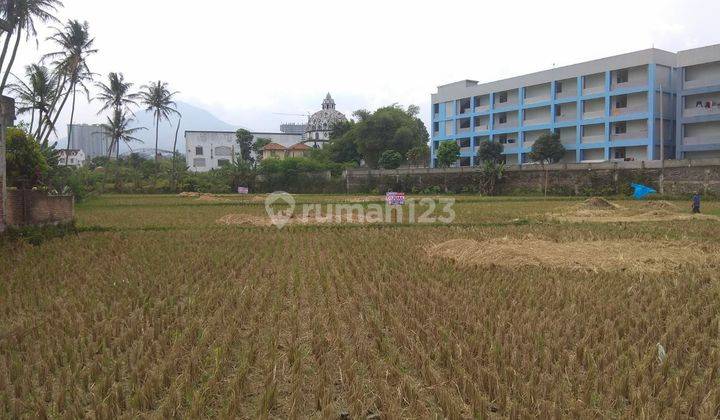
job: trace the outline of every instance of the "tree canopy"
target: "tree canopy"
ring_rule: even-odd
[[[481,162],[498,163],[502,161],[502,155],[504,148],[502,144],[498,142],[482,141],[478,147],[478,157]]]
[[[379,166],[384,169],[395,169],[399,167],[402,162],[403,158],[401,154],[394,150],[385,150],[382,154],[379,160]]]
[[[328,147],[331,159],[338,163],[365,161],[366,166],[374,168],[379,166],[381,155],[387,150],[392,150],[398,152],[403,160],[410,149],[428,144],[429,137],[423,122],[417,116],[417,107],[411,106],[406,110],[399,106],[395,105],[380,108],[374,112],[359,110],[353,114],[359,121],[340,124],[333,129]]]
[[[552,133],[548,132],[540,136],[533,144],[530,152],[528,156],[532,161],[538,162],[544,165],[558,162],[564,155],[565,149],[560,140],[559,134],[554,132]]]
[[[443,167],[448,167],[454,164],[458,159],[460,155],[460,147],[456,142],[452,141],[445,141],[440,143],[436,153],[438,166]]]

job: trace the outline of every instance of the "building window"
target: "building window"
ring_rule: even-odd
[[[459,146],[459,147],[464,148],[470,147],[470,144],[471,142],[469,138],[463,138],[465,139],[460,139],[457,141]]]
[[[498,115],[498,122],[499,124],[503,124],[507,123],[507,115],[506,113],[502,113]]]
[[[436,134],[439,132],[439,122],[433,122],[433,133]]]
[[[619,122],[615,123],[615,134],[625,134],[627,131],[627,127],[626,122],[622,121],[623,122]]]
[[[627,106],[627,96],[625,95],[621,96],[616,97],[616,100],[615,105],[616,109],[620,109],[628,107]]]
[[[558,117],[562,115],[562,108],[559,104],[555,106],[555,116]]]
[[[614,158],[617,159],[625,159],[626,157],[626,149],[624,148],[614,148]]]
[[[230,147],[226,146],[219,146],[215,148],[215,155],[218,156],[231,156],[232,154],[232,150]]]
[[[616,75],[616,81],[618,84],[627,83],[628,81],[628,71],[627,69],[623,69],[621,70],[617,70]]]
[[[203,147],[198,147],[200,146],[196,147],[195,148],[195,154],[199,156],[202,156],[203,154]]]
[[[433,113],[435,114],[439,114],[439,104],[433,104]]]
[[[562,93],[562,83],[563,82],[559,81],[555,83],[555,92],[558,93]]]
[[[508,97],[507,92],[502,92],[498,94],[499,98],[499,103],[505,103],[508,101]]]
[[[227,159],[218,159],[218,165],[219,167],[228,166],[230,163],[231,162]]]
[[[459,128],[462,129],[466,129],[470,128],[470,121],[471,120],[468,118],[458,120],[459,122]]]
[[[194,158],[193,161],[193,166],[196,167],[204,167],[206,166],[206,162],[204,158]]]
[[[460,99],[459,104],[460,114],[465,114],[470,108],[471,102],[470,98],[465,98],[461,100]]]

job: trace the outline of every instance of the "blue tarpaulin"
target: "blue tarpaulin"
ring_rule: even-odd
[[[632,183],[631,186],[632,186],[634,190],[633,197],[636,199],[642,199],[647,196],[647,195],[656,193],[657,192],[653,189],[644,185]]]

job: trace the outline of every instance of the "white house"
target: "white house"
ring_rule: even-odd
[[[79,149],[61,149],[59,152],[59,165],[65,166],[67,160],[67,166],[80,167],[84,165],[86,160],[86,156],[83,150]]]

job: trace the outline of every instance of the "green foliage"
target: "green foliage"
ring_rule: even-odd
[[[272,142],[271,139],[267,138],[258,138],[252,143],[251,148],[255,155],[260,161],[262,158],[262,151],[263,147],[264,147]]]
[[[537,139],[533,144],[530,152],[528,156],[531,160],[543,164],[549,164],[558,162],[564,155],[565,149],[560,140],[559,133],[554,132],[544,134]]]
[[[254,161],[252,154],[253,148],[253,141],[254,137],[248,130],[244,129],[238,129],[236,132],[236,143],[238,144],[240,151],[240,158],[246,162],[253,163]]]
[[[430,156],[430,150],[426,143],[425,144],[411,148],[406,154],[406,158],[408,162],[412,165],[417,166],[427,166],[429,162]]]
[[[438,166],[443,167],[448,167],[454,164],[458,159],[460,155],[460,148],[456,142],[452,141],[445,141],[440,143],[436,153]]]
[[[411,148],[426,144],[428,140],[428,134],[421,120],[416,117],[416,107],[410,107],[407,111],[396,105],[380,108],[373,113],[363,110],[358,110],[354,114],[358,121],[339,125],[334,129],[328,146],[333,160],[339,163],[352,161],[357,162],[364,160],[367,166],[374,168],[378,167],[382,153],[387,150],[393,150],[399,152],[402,159]]]
[[[44,152],[41,144],[23,130],[18,128],[8,127],[6,133],[6,172],[8,180],[8,184],[20,187],[33,187],[41,185],[45,178],[49,169],[48,158],[49,150]]]
[[[500,142],[481,141],[478,147],[478,157],[481,162],[485,162],[498,163],[502,161],[502,155],[504,147]]]
[[[401,154],[394,150],[387,150],[382,153],[378,163],[380,167],[386,169],[395,169],[399,167],[402,162],[403,158]]]

